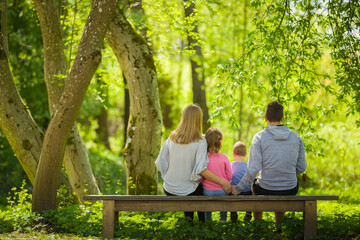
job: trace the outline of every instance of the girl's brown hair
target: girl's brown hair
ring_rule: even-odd
[[[208,149],[207,147],[208,152],[214,153],[214,152],[218,153],[221,148],[223,136],[222,132],[218,129],[214,128],[209,128],[206,133],[205,135],[206,141],[207,139]]]
[[[203,114],[201,109],[198,105],[194,104],[190,104],[192,105],[187,105],[183,111],[179,125],[176,130],[172,131],[170,135],[170,138],[173,142],[183,144],[187,144],[192,142],[196,142],[202,139],[202,128]]]

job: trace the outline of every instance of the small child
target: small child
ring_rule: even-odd
[[[231,163],[233,174],[231,182],[231,185],[237,185],[244,175],[247,169],[247,164],[244,160],[247,154],[246,149],[246,144],[240,141],[236,143],[235,143],[233,147],[233,153],[234,161]],[[245,190],[240,193],[240,195],[252,195],[251,186],[250,184]],[[252,217],[252,213],[247,211],[243,219],[243,220],[250,221]],[[233,222],[237,221],[238,216],[236,212],[231,212],[231,221]]]
[[[221,148],[223,136],[222,132],[218,129],[214,128],[209,128],[206,133],[205,136],[208,146],[207,150],[208,152],[209,163],[207,168],[212,172],[219,177],[228,181],[230,181],[232,177],[232,170],[229,158],[224,154],[218,152]],[[227,195],[225,191],[223,190],[222,186],[211,181],[204,179],[203,184],[204,192],[203,190],[204,195]],[[227,212],[220,212],[220,222],[225,223],[227,218]],[[205,221],[212,220],[212,212],[205,212]]]

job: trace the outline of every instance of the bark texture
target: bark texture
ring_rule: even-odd
[[[13,77],[10,70],[6,53],[2,45],[0,45],[0,88],[1,92],[0,97],[0,126],[19,161],[32,184],[34,183],[35,175],[41,150],[44,135],[42,131],[35,122],[30,113],[27,107],[23,102],[16,88]],[[63,184],[67,186],[72,190],[70,183],[65,173],[61,170],[59,177],[58,185],[62,185]]]
[[[51,209],[55,209],[56,185],[57,176],[61,167],[64,152],[67,138],[69,135],[81,106],[85,94],[89,84],[101,60],[101,50],[106,32],[111,19],[112,19],[117,8],[117,0],[100,0],[94,2],[84,29],[83,35],[79,47],[79,49],[59,103],[47,130],[45,135],[34,185],[32,211],[41,211]]]
[[[67,64],[64,49],[63,39],[58,8],[57,8],[55,0],[34,0],[36,9],[38,14],[43,37],[44,51],[44,66],[45,80],[48,92],[49,108],[52,116],[59,102],[59,100],[64,90],[65,81],[67,76]],[[85,192],[88,194],[99,194],[99,189],[92,171],[91,167],[85,146],[79,134],[76,124],[74,124],[70,133],[67,143],[64,158],[64,163],[70,182],[80,201],[82,201]]]
[[[116,17],[111,23],[107,38],[121,66],[129,87],[130,97],[130,114],[127,133],[126,145],[123,152],[126,156],[127,166],[127,175],[128,179],[127,186],[127,193],[139,195],[144,194],[157,194],[157,171],[154,163],[159,151],[161,142],[162,126],[162,118],[157,86],[156,71],[151,50],[144,39],[139,35],[136,32],[121,12],[117,12]]]
[[[3,0],[2,3],[1,20],[1,32],[0,34],[2,34],[2,43],[1,43],[6,54],[8,53],[8,49],[7,32],[7,0]]]
[[[127,135],[128,123],[130,115],[130,98],[128,86],[126,78],[124,74],[123,74],[124,90],[124,111],[123,120],[124,124],[123,135],[124,140],[123,144],[123,148],[125,147],[126,143]]]
[[[197,38],[193,36],[199,36],[197,21],[194,21],[193,29],[189,30],[187,37],[189,49],[194,49],[196,54],[192,56],[190,60],[191,62],[192,83],[193,95],[193,103],[197,103],[201,108],[203,112],[203,128],[205,132],[210,126],[210,123],[208,122],[209,116],[206,98],[205,85],[205,77],[203,65],[202,60],[203,56],[202,55],[202,51],[201,47],[198,42]],[[190,18],[194,16],[195,2],[187,0],[183,0],[185,4],[185,18]]]

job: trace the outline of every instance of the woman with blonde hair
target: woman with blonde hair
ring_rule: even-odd
[[[166,195],[173,196],[203,195],[203,189],[200,180],[202,177],[216,183],[220,184],[228,194],[231,190],[231,186],[229,182],[217,176],[206,168],[209,162],[207,154],[207,141],[202,135],[202,126],[203,116],[201,108],[198,105],[192,104],[185,107],[183,111],[179,125],[176,130],[172,131],[168,139],[165,141],[163,146],[155,163],[160,172],[164,181],[163,188]],[[193,219],[194,213],[192,212],[185,212],[185,217]],[[198,213],[199,220],[203,222],[205,221],[204,214],[199,212]]]

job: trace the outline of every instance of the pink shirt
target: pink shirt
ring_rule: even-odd
[[[228,181],[232,180],[232,170],[229,158],[225,154],[219,153],[212,153],[208,152],[209,164],[208,163],[207,169],[214,173],[216,175]],[[209,190],[223,190],[223,188],[218,184],[211,181],[204,179],[203,184],[204,189]]]

